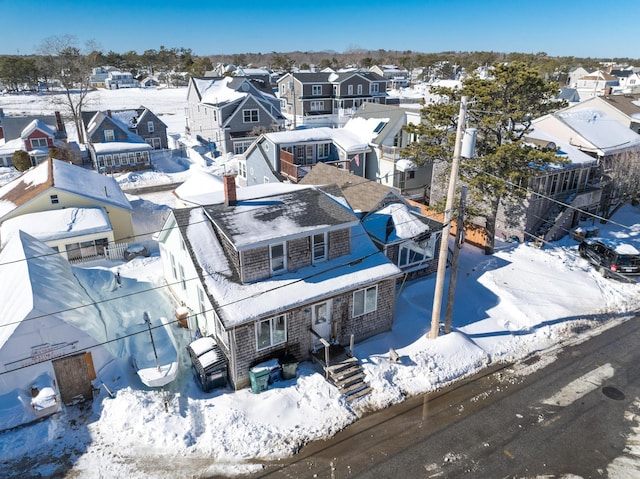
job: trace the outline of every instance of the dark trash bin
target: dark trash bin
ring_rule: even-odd
[[[252,392],[257,394],[263,391],[267,390],[270,376],[270,370],[265,368],[252,368],[249,372],[251,384],[251,388]]]
[[[297,375],[298,362],[293,355],[287,355],[279,359],[279,362],[282,369],[282,380],[294,379]]]

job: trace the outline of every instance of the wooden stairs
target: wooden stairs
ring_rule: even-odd
[[[324,351],[322,349],[313,355],[314,360],[322,369],[327,380],[336,387],[349,403],[367,395],[373,390],[364,380],[366,375],[358,359],[352,356],[341,346],[335,345],[331,345],[329,355],[330,360],[328,366],[323,356]]]

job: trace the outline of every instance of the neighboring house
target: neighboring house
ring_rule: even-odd
[[[370,150],[367,140],[355,133],[344,128],[335,128],[321,127],[314,128],[267,133],[260,136],[238,162],[239,184],[245,186],[286,180],[296,183],[318,163],[332,163],[355,173],[360,176],[364,176],[366,155]]]
[[[601,186],[607,190],[603,192],[600,208],[600,213],[604,216],[608,215],[610,206],[618,201],[617,195],[616,180],[625,174],[624,168],[630,168],[627,162],[638,162],[640,158],[640,135],[600,109],[575,109],[567,108],[535,120],[532,124],[535,129],[542,131],[564,142],[596,159],[599,169],[599,174],[605,180]],[[619,163],[628,165],[621,170]]]
[[[585,110],[599,110],[603,112],[608,116],[628,128],[629,128],[640,135],[640,93],[634,94],[624,94],[606,95],[593,97],[571,106],[562,111],[567,112]]]
[[[362,220],[363,226],[377,247],[402,270],[409,279],[429,274],[437,270],[438,254],[442,228],[442,223],[420,213],[417,207],[413,206],[394,189],[354,175],[337,167],[320,163],[299,183],[306,185],[324,185],[335,184],[340,188],[341,192],[353,210]]]
[[[133,76],[132,72],[124,72],[116,70],[110,70],[104,82],[105,88],[110,89],[130,88],[134,88],[139,87],[139,83]]]
[[[107,116],[118,121],[120,125],[125,125],[128,131],[140,137],[154,149],[168,149],[167,129],[167,125],[162,121],[149,109],[143,106],[136,109],[108,110],[105,112]],[[85,127],[89,125],[94,116],[99,112],[96,111],[83,112],[83,118],[86,122]]]
[[[89,261],[105,257],[109,244],[115,243],[114,233],[106,209],[99,207],[64,208],[66,209],[44,211],[25,214],[3,221],[0,230],[0,250],[5,247],[8,241],[20,231],[24,231],[58,252],[66,259],[73,262]]]
[[[640,93],[640,75],[637,69],[631,68],[626,68],[624,69],[611,69],[610,74],[618,79],[620,92],[630,94]]]
[[[0,372],[2,376],[0,383],[0,431],[31,422],[60,410],[63,404],[73,404],[80,398],[93,399],[94,381],[101,371],[115,357],[109,346],[113,338],[107,334],[103,318],[95,307],[86,307],[95,301],[86,291],[67,261],[46,245],[20,230],[0,252],[2,271],[0,278]],[[50,387],[57,399],[45,409],[33,408],[30,403],[34,396],[38,395],[43,386]]]
[[[353,131],[362,131],[369,139],[370,151],[366,157],[366,168],[365,177],[382,184],[394,188],[404,196],[424,203],[429,196],[428,191],[432,182],[433,169],[431,165],[419,167],[410,159],[401,157],[400,153],[401,149],[409,145],[414,139],[402,128],[409,124],[417,124],[421,122],[420,110],[389,105],[366,103],[359,108],[344,127]]]
[[[582,101],[595,96],[607,94],[611,94],[615,89],[619,87],[619,83],[618,78],[604,71],[599,70],[597,71],[583,76],[577,79],[575,87]]]
[[[376,65],[371,67],[370,66],[370,71],[382,76],[387,82],[387,88],[392,89],[396,89],[410,86],[410,75],[409,71],[403,68],[399,68],[394,65]]]
[[[32,165],[39,164],[48,158],[50,149],[55,147],[69,151],[73,161],[79,161],[79,149],[75,143],[71,144],[67,143],[67,134],[60,113],[56,112],[55,116],[6,116],[0,108],[0,166],[13,166],[13,153],[19,150],[26,151],[31,158]]]
[[[93,88],[106,88],[106,81],[109,75],[110,68],[102,67],[96,67],[92,69],[92,73],[89,78],[89,86]]]
[[[396,280],[401,273],[369,240],[358,219],[340,200],[338,190],[333,187],[331,195],[321,188],[297,188],[292,191],[262,197],[260,187],[242,188],[236,191],[233,176],[225,176],[225,203],[173,210],[158,237],[165,278],[178,301],[189,309],[188,325],[192,332],[215,338],[229,362],[229,380],[235,389],[250,385],[250,367],[289,354],[300,360],[310,359],[323,342],[345,345],[390,329],[392,324]]]
[[[116,242],[128,241],[133,237],[132,214],[132,207],[116,181],[112,178],[59,160],[49,159],[49,160],[29,170],[0,188],[0,225],[12,218],[27,214],[72,208],[98,207],[105,210],[113,230],[113,237]],[[93,240],[95,246],[99,247],[100,241]]]
[[[294,129],[301,125],[330,127],[343,126],[355,111],[364,103],[369,102],[386,104],[388,100],[387,91],[387,80],[375,72],[354,70],[349,72],[321,72],[317,73],[307,72],[288,73],[278,80],[278,93],[282,103],[282,112],[290,121]]]
[[[88,112],[82,116],[86,131],[87,145],[95,171],[103,173],[126,170],[138,170],[151,168],[151,156],[152,146],[126,124],[113,116],[111,110],[104,112]],[[148,118],[153,122],[149,114]],[[147,124],[142,127],[148,128]]]
[[[229,77],[203,78],[191,77],[187,93],[187,135],[207,146],[215,156],[227,153],[242,154],[261,133],[280,130],[284,125],[285,120],[280,111],[280,103],[264,80],[245,76]]]

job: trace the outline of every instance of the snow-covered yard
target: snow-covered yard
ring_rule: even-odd
[[[310,441],[329,437],[367,412],[403,401],[406,396],[428,392],[472,374],[492,363],[518,360],[575,338],[578,331],[596,331],[632,315],[639,308],[640,284],[605,279],[578,254],[576,241],[569,237],[540,250],[528,244],[498,243],[496,253],[490,257],[470,246],[462,247],[453,318],[453,333],[428,340],[435,277],[408,282],[398,289],[393,330],[356,345],[354,354],[362,361],[373,393],[350,406],[310,363],[300,363],[296,379],[277,382],[259,395],[247,390],[218,389],[208,394],[202,393],[191,375],[186,347],[191,339],[183,328],[173,327],[181,357],[178,379],[160,390],[144,387],[127,360],[112,364],[111,382],[100,389],[92,404],[68,408],[46,420],[0,434],[0,477],[79,477],[184,478],[202,475],[240,475],[260,468],[260,460],[290,456]],[[171,314],[176,308],[161,282],[161,260],[155,250],[150,257],[140,257],[127,262],[100,262],[83,267],[78,274],[105,311],[118,314],[141,310],[140,301],[153,290],[153,318]],[[124,108],[144,105],[171,121],[170,130],[179,135],[184,123],[184,90],[100,91],[100,108]],[[136,234],[158,231],[173,200],[169,192],[129,197],[136,212],[134,216]],[[640,248],[640,208],[625,204],[609,223],[600,225],[600,236],[624,238]],[[156,172],[138,173],[137,184],[152,184],[167,175],[183,179],[202,168],[188,163],[176,164],[167,161]],[[1,97],[6,112],[47,112],[41,101]],[[120,274],[122,285],[118,289],[106,279]],[[398,362],[388,361],[391,347],[401,356]],[[232,164],[233,157],[219,160]]]

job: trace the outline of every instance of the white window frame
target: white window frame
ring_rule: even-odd
[[[312,87],[312,96],[321,96],[322,94],[322,85],[313,84]]]
[[[318,147],[317,154],[320,159],[328,158],[330,153],[330,143],[321,143],[323,144],[318,144]]]
[[[379,87],[378,83],[372,83],[371,86],[371,93],[378,93],[379,91]]]
[[[287,340],[287,319],[285,314],[278,315],[278,316],[255,322],[256,348],[258,351],[266,349],[285,343]],[[268,338],[264,337],[268,334]]]
[[[400,245],[398,256],[398,266],[402,268],[422,263],[433,258],[434,256],[436,234],[432,234],[425,246],[421,246],[413,241],[408,241]],[[411,253],[415,254],[414,259],[410,261]]]
[[[178,279],[178,275],[175,258],[173,254],[170,252],[168,252],[169,257],[170,259],[170,263],[172,271],[173,279]]]
[[[368,314],[377,310],[377,293],[378,287],[376,285],[356,291],[353,294],[353,312],[352,317],[354,318]]]
[[[257,109],[244,109],[243,112],[243,122],[246,123],[255,123],[259,122],[259,110]]]
[[[245,179],[247,178],[247,176],[246,161],[238,161],[238,172],[239,176]]]
[[[240,155],[247,151],[247,150],[251,145],[254,142],[251,140],[243,140],[241,141],[235,141],[233,144],[234,150],[234,154]]]
[[[272,274],[276,274],[287,271],[286,252],[286,242],[269,245],[269,254],[270,270]],[[274,256],[274,250],[280,247],[282,248],[282,254],[280,255]],[[276,267],[274,270],[274,266]]]
[[[320,111],[324,110],[324,104],[325,102],[321,100],[316,100],[318,101],[311,101],[310,104],[310,111]]]
[[[326,261],[328,256],[327,239],[327,232],[311,235],[311,242],[312,262],[315,263]],[[320,254],[316,254],[317,249],[321,248],[322,250]]]
[[[115,133],[113,129],[105,129],[104,132],[104,136],[105,142],[114,141],[115,141]]]
[[[179,264],[180,280],[181,286],[183,291],[186,291],[187,288],[186,283],[186,279],[185,275],[184,266],[181,264]]]
[[[31,138],[30,140],[32,149],[39,148],[43,148],[48,146],[48,142],[47,138]]]
[[[349,96],[353,95],[353,85],[348,85],[347,91],[347,95],[349,95]]]
[[[358,84],[357,87],[357,93],[358,95],[362,95],[363,93],[363,86],[362,84]]]
[[[155,126],[153,121],[148,121],[147,124],[147,129],[148,133],[154,133],[155,131]]]

